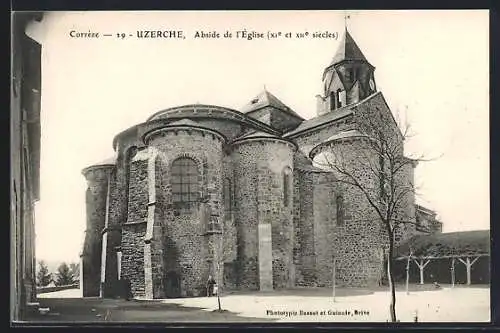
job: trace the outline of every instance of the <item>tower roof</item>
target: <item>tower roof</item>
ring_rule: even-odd
[[[300,119],[304,119],[300,115],[287,106],[275,96],[265,89],[261,93],[254,98],[246,105],[241,109],[241,112],[248,113],[264,107],[270,106],[285,112],[294,116]]]
[[[330,66],[337,64],[345,60],[359,60],[368,62],[367,60],[356,43],[353,38],[350,34],[346,28],[344,35],[341,40],[337,51],[330,64]]]

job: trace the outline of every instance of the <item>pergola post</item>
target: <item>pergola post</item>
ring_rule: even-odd
[[[332,290],[333,302],[337,301],[336,300],[336,259],[334,256],[333,261],[333,273],[332,280]]]
[[[467,285],[471,285],[471,268],[474,263],[479,259],[479,256],[472,260],[471,262],[470,257],[466,257],[466,258],[465,262],[462,258],[458,258],[460,262],[461,262],[466,266],[467,274]]]
[[[409,271],[411,259],[412,254],[410,251],[410,253],[407,260],[406,271],[406,293],[408,296],[409,292]]]
[[[424,283],[424,269],[430,261],[429,258],[424,264],[424,260],[422,259],[421,258],[418,262],[415,258],[415,262],[419,268],[420,272],[420,284],[423,285]]]

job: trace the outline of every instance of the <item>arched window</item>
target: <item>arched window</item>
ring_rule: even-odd
[[[199,177],[198,167],[195,161],[189,158],[179,158],[172,163],[171,172],[172,201],[175,208],[182,209],[190,209],[194,207],[199,200],[199,184],[198,175]]]
[[[342,195],[337,195],[336,198],[336,222],[338,226],[342,226],[344,223],[344,204]]]
[[[336,93],[336,107],[339,108],[342,106],[341,100],[340,97],[341,93],[341,89],[338,89]]]
[[[291,183],[292,179],[291,170],[288,166],[283,171],[283,194],[284,206],[287,207],[290,205],[291,197]]]
[[[225,178],[224,181],[224,198],[225,218],[230,220],[232,213],[233,195],[232,182],[230,178]]]

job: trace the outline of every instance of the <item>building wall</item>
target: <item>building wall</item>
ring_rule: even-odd
[[[233,161],[235,204],[235,216],[234,221],[237,232],[237,252],[235,273],[236,285],[240,288],[259,289],[258,250],[258,204],[257,206],[258,175],[256,171],[258,166],[257,160],[253,155],[256,148],[261,146],[257,143],[253,143],[253,146],[241,145],[233,148],[231,156]]]
[[[145,246],[144,239],[147,220],[148,198],[148,158],[139,153],[132,159],[130,165],[129,178],[128,203],[128,214],[126,222],[122,227],[122,235],[121,246],[122,254],[121,277],[130,281],[133,296],[146,296],[145,281],[145,269],[144,250]]]
[[[383,139],[387,141],[390,148],[395,150],[399,156],[404,157],[404,138],[402,132],[406,129],[398,127],[401,125],[397,123],[394,116],[388,107],[381,93],[377,93],[363,104],[357,105],[354,120],[357,128],[364,133],[376,138],[382,135]],[[405,223],[400,223],[395,233],[395,245],[398,245],[406,240],[416,233],[415,222],[416,223],[414,177],[414,169],[415,165],[408,159],[404,159],[405,163],[399,172],[394,175],[396,184],[394,188],[399,192],[403,191],[407,191],[406,195],[402,196],[402,199],[395,211],[397,215],[396,218]]]
[[[35,41],[29,38],[25,32],[26,26],[34,19],[40,19],[36,14],[16,12],[12,17],[12,68],[10,132],[10,142],[11,180],[10,184],[11,204],[11,268],[10,316],[12,320],[22,320],[28,308],[28,303],[36,301],[36,284],[35,273],[36,269],[34,204],[39,198],[40,111],[40,98],[41,46]]]
[[[235,146],[232,154],[235,185],[235,223],[237,230],[237,262],[239,263],[238,286],[244,289],[260,289],[260,274],[264,274],[259,268],[259,224],[271,225],[271,235],[272,251],[263,257],[261,252],[261,260],[272,261],[272,283],[275,288],[283,288],[293,283],[294,278],[292,277],[294,273],[292,256],[293,250],[293,223],[292,219],[293,205],[293,148],[292,144],[271,140],[264,140],[260,141],[248,141],[242,142]],[[283,170],[289,168],[291,175],[289,190],[290,203],[285,207],[283,187],[284,183]]]
[[[196,296],[204,294],[207,275],[214,274],[221,288],[240,289],[286,288],[294,285],[315,286],[328,286],[332,284],[334,257],[337,284],[348,286],[366,286],[378,284],[384,275],[384,249],[387,245],[387,234],[365,196],[353,187],[337,182],[335,173],[300,170],[293,165],[294,146],[281,140],[267,139],[244,140],[228,146],[223,137],[207,130],[191,128],[168,128],[146,138],[148,147],[143,149],[133,130],[119,140],[116,172],[112,174],[111,186],[110,224],[123,225],[121,236],[121,249],[123,253],[121,276],[131,280],[134,295],[154,298],[171,297],[177,292],[181,296]],[[300,135],[294,140],[306,155],[316,146],[338,132],[367,125],[374,118],[390,137],[399,140],[397,129],[382,96],[378,94],[355,108],[354,114],[335,122]],[[188,212],[176,210],[171,201],[170,164],[178,157],[187,157],[196,161],[199,169],[200,198],[206,198],[206,202],[200,201],[196,208]],[[323,153],[330,149],[342,153],[351,169],[368,188],[372,189],[374,197],[381,187],[378,181],[360,161],[361,140],[346,140],[324,147]],[[245,129],[218,120],[198,119],[206,126],[215,127],[229,137],[233,137]],[[410,222],[415,215],[413,195],[407,195],[398,215]],[[413,181],[413,166],[408,164],[398,181],[409,183]],[[396,242],[402,242],[416,231],[406,227],[398,233]],[[287,167],[291,174],[288,192],[289,202],[285,202],[284,171]],[[337,198],[340,194],[343,198],[341,220],[338,216]],[[226,193],[231,193],[231,205],[226,204]],[[178,291],[172,291],[172,284],[178,284]],[[139,145],[139,153],[130,152]],[[225,184],[229,184],[230,192],[225,191]],[[370,156],[369,160],[376,162],[375,156]]]
[[[86,226],[84,243],[84,247],[82,255],[83,274],[82,278],[84,286],[83,293],[83,297],[96,297],[100,295],[101,283],[102,235],[101,234],[105,226],[107,211],[108,188],[110,171],[109,167],[96,167],[85,170],[84,174],[87,180],[88,187],[86,193]]]
[[[224,135],[229,140],[231,140],[238,136],[243,131],[243,127],[240,123],[233,121],[226,121],[222,119],[196,119],[195,121],[201,125],[201,126],[209,128],[215,130],[220,133]]]
[[[273,289],[286,288],[294,285],[315,286],[328,286],[332,284],[333,272],[333,258],[335,258],[337,284],[349,286],[378,285],[383,275],[383,249],[387,244],[386,234],[373,210],[362,193],[348,186],[342,186],[336,181],[334,173],[293,170],[293,145],[278,140],[264,139],[238,142],[230,148],[225,145],[221,136],[199,129],[167,129],[148,138],[149,148],[143,149],[136,155],[122,152],[122,176],[128,186],[127,198],[127,224],[123,225],[121,247],[123,254],[121,276],[131,280],[134,295],[154,298],[173,297],[169,286],[174,278],[179,280],[178,296],[195,296],[204,294],[207,274],[215,275],[221,287],[229,289],[262,289],[262,281],[268,281]],[[192,158],[199,165],[201,197],[206,197],[208,201],[189,212],[177,212],[171,203],[170,168],[172,161],[181,156]],[[355,172],[367,186],[378,190],[380,186],[363,165],[359,164],[359,141],[348,140],[328,149],[340,149]],[[356,127],[353,118],[347,118],[297,138],[300,147],[307,153],[316,145],[339,131]],[[290,204],[284,202],[284,170],[288,167],[291,173]],[[401,211],[402,216],[410,218],[415,214],[412,205],[414,197],[408,195]],[[340,194],[343,198],[343,219],[338,222],[336,198]],[[229,208],[225,204],[225,182],[230,182],[232,202]],[[401,181],[410,181],[413,177],[413,168],[407,168]],[[114,203],[110,209],[110,218],[118,219]],[[270,226],[269,241],[264,236],[266,224]],[[404,231],[397,240],[403,240],[412,232]],[[147,223],[152,219],[149,243]],[[153,201],[151,194],[151,181],[155,188]],[[129,146],[138,143],[131,137]],[[116,179],[120,172],[117,168]]]
[[[326,140],[332,136],[342,131],[353,128],[353,116],[349,116],[340,120],[317,128],[301,134],[297,137],[293,139],[297,144],[302,152],[308,157],[312,149],[322,142]]]
[[[301,123],[301,119],[289,114],[286,112],[271,106],[266,106],[262,108],[255,111],[249,112],[248,115],[253,118],[265,123],[275,128],[284,133],[293,129],[297,127]]]
[[[316,257],[314,235],[314,174],[310,172],[306,172],[299,169],[295,169],[294,180],[294,235],[294,260],[296,271],[296,276],[295,281],[296,285],[307,286],[315,285],[317,276],[316,271]]]
[[[149,138],[148,156],[143,160],[140,177],[136,180],[131,169],[129,201],[129,222],[149,220],[151,214],[146,206],[151,205],[151,196],[148,190],[148,180],[147,159],[153,160],[154,169],[154,187],[156,191],[151,234],[152,239],[150,245],[144,245],[139,240],[148,233],[143,227],[128,231],[124,228],[122,244],[123,258],[122,275],[131,277],[137,295],[147,295],[148,287],[152,289],[153,297],[174,297],[173,293],[179,293],[179,296],[200,296],[206,293],[205,283],[210,273],[220,280],[223,274],[222,250],[217,244],[221,241],[213,229],[219,230],[225,215],[222,205],[223,161],[223,137],[203,131],[181,129],[165,131]],[[170,169],[172,162],[181,156],[193,159],[198,165],[200,196],[207,199],[206,204],[200,203],[191,210],[176,209],[172,204],[170,177]],[[133,256],[145,262],[139,264],[146,270],[146,274],[126,265],[127,258]],[[140,243],[127,245],[129,238]],[[151,281],[148,280],[148,269],[151,270]],[[216,270],[219,261],[219,271]]]
[[[235,222],[235,211],[236,207],[235,198],[235,182],[233,174],[233,164],[230,155],[225,155],[223,161],[223,204],[225,212],[223,226],[223,260],[224,264],[223,287],[230,290],[237,288],[236,282],[237,266],[237,232]]]
[[[356,286],[362,286],[377,285],[381,278],[383,263],[382,249],[386,244],[386,239],[383,237],[384,233],[379,219],[363,192],[351,185],[344,183],[339,183],[339,191],[343,199],[343,221],[337,225],[334,239],[337,281],[339,285]],[[375,160],[377,156],[364,155],[362,161],[357,154],[365,148],[364,140],[351,139],[340,142],[335,142],[325,148],[320,154],[315,156],[315,160],[324,157],[333,162],[341,156],[350,173],[369,190],[378,191],[379,187],[378,181],[366,168],[361,162],[370,158]],[[346,179],[334,170],[333,172],[338,179]],[[365,151],[365,155],[370,152]]]
[[[337,216],[336,212],[337,208],[336,197],[338,193],[338,186],[332,173],[317,172],[312,174],[313,178],[313,209],[314,207],[313,233],[315,245],[315,254],[316,286],[330,286],[332,281],[333,273],[333,258],[337,256],[334,240],[337,239]]]
[[[23,209],[23,161],[22,123],[21,100],[20,91],[21,87],[22,65],[22,48],[20,35],[24,33],[24,25],[19,25],[13,35],[13,55],[12,74],[13,78],[18,78],[11,84],[11,121],[10,125],[11,141],[11,151],[10,155],[11,167],[11,181],[10,185],[11,205],[11,242],[13,243],[11,247],[11,281],[12,281],[10,302],[11,310],[11,319],[15,320],[19,320],[24,311],[26,302],[25,295],[22,291],[24,287],[23,283],[22,262],[22,241],[21,241],[24,219],[22,215]]]
[[[107,219],[105,223],[105,227],[102,231],[102,250],[101,248],[103,262],[101,262],[101,273],[102,279],[101,292],[103,297],[108,297],[116,295],[120,293],[120,288],[118,282],[118,264],[117,251],[120,250],[121,240],[121,224],[117,224],[117,220],[113,217],[116,216],[116,209],[118,205],[118,201],[121,195],[118,190],[117,177],[118,172],[116,166],[111,168],[109,174],[109,184],[107,204]]]

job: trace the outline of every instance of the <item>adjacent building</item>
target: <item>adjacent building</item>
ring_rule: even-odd
[[[25,31],[28,24],[34,20],[41,20],[43,15],[39,13],[17,12],[12,15],[11,40],[11,103],[10,126],[10,152],[11,170],[10,185],[11,205],[10,209],[11,219],[11,277],[11,292],[10,296],[11,320],[21,320],[30,306],[36,306],[35,261],[35,250],[34,205],[39,199],[40,128],[40,100],[41,78],[41,45],[27,35]]]

